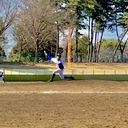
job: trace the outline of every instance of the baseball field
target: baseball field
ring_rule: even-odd
[[[88,80],[80,80],[66,81],[61,80],[48,83],[50,82],[10,82],[0,83],[0,128],[60,128],[128,128],[128,81],[122,81]],[[73,64],[72,67],[79,70],[88,69],[121,69],[128,70],[127,64],[78,64]],[[45,68],[54,69],[54,65],[51,64],[47,65],[36,65],[8,64],[1,64],[1,68]]]

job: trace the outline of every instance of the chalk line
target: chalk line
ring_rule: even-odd
[[[51,90],[47,91],[0,91],[0,94],[128,94],[128,91],[54,91]]]

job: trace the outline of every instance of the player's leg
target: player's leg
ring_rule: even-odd
[[[0,71],[0,76],[2,80],[3,82],[4,80],[4,75],[2,71]]]
[[[55,69],[50,80],[49,81],[49,82],[53,82],[54,78],[56,73],[58,73],[61,79],[68,79],[68,78],[72,80],[74,80],[74,77],[72,76],[67,76],[63,75],[64,70],[60,69],[56,69],[56,71]]]
[[[74,77],[72,76],[67,76],[63,75],[64,70],[59,70],[58,72],[61,79],[69,79],[74,80]]]
[[[53,82],[55,75],[55,73],[53,73],[50,80],[47,82]]]
[[[58,72],[61,79],[64,79],[63,71],[65,70],[60,69]]]
[[[68,79],[75,80],[73,76],[72,75],[70,76],[64,76],[64,79]]]
[[[2,76],[2,79],[5,83],[4,77],[4,73]]]
[[[55,77],[56,73],[60,73],[60,70],[62,69],[56,69],[55,71],[54,69],[51,79],[47,82],[53,82],[53,81]]]
[[[54,74],[58,73],[61,79],[64,79],[65,76],[63,74],[63,70],[61,69],[56,69],[54,72]],[[53,82],[53,79],[52,80]]]

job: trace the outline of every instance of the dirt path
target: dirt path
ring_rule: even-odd
[[[62,81],[49,83],[45,82],[31,83],[0,83],[0,128],[18,128],[16,127],[23,128],[128,128],[128,82],[103,81],[96,81]],[[47,94],[37,93],[38,91],[42,92],[46,91],[49,92],[57,91],[61,92],[63,91],[67,92],[71,91],[82,92],[80,93],[59,93],[53,94],[45,93]],[[81,93],[83,92],[92,92],[90,93]],[[114,93],[108,93],[112,91]],[[29,93],[34,92],[36,93]],[[123,93],[117,93],[122,92]]]

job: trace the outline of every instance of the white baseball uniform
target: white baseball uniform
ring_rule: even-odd
[[[56,64],[57,69],[53,71],[53,75],[54,74],[58,73],[61,79],[64,79],[64,74],[63,76],[64,68],[64,64],[62,60],[60,59],[58,60],[57,58],[53,58],[49,55],[47,55],[47,58],[51,60],[52,62]]]

